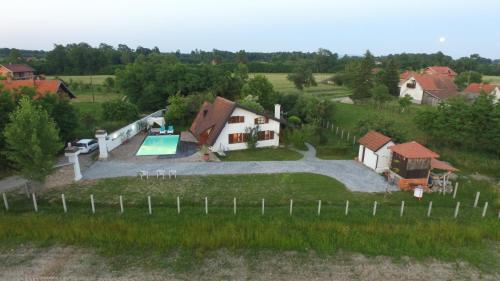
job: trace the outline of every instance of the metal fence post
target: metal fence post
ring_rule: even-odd
[[[401,204],[400,217],[402,217],[404,212],[405,202],[406,201],[402,201]]]
[[[374,201],[373,210],[373,216],[377,215],[376,214],[377,206],[377,201]]]
[[[92,193],[90,196],[91,201],[91,205],[92,213],[95,214],[95,208],[94,197]]]
[[[293,209],[293,199],[290,199],[290,210],[289,211],[290,215],[292,215]]]
[[[455,188],[453,194],[453,199],[457,198],[456,197],[457,192],[459,183],[457,182],[456,181]]]
[[[318,203],[318,211],[317,212],[319,217],[321,213],[321,200],[319,200]]]
[[[485,217],[488,206],[488,202],[485,202],[482,213],[482,218],[484,218]]]
[[[65,196],[64,194],[61,194],[62,203],[63,207],[64,213],[67,213],[67,207],[66,203]]]
[[[35,212],[38,212],[37,200],[36,199],[35,193],[32,193],[33,204]]]
[[[474,208],[475,208],[477,207],[480,195],[480,194],[479,190],[476,194],[475,200],[474,203]]]
[[[345,212],[346,217],[348,215],[349,205],[349,200],[346,201]]]
[[[152,215],[152,209],[151,198],[152,197],[148,196],[148,203],[149,211],[149,215]]]
[[[262,208],[261,206],[262,210],[261,212],[263,216],[265,212],[265,200],[263,197],[262,202]]]
[[[454,215],[454,218],[457,218],[459,212],[460,202],[457,202]]]
[[[121,214],[125,213],[124,212],[123,196],[121,195],[119,196],[120,210]]]
[[[432,206],[432,201],[430,201],[429,204],[427,215],[427,217],[430,217],[431,216]]]
[[[9,206],[6,195],[5,193],[1,194],[3,195],[3,198],[5,209],[6,210],[8,211],[9,210]]]

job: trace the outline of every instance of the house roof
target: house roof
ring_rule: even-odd
[[[400,80],[406,80],[415,72],[407,70],[403,72],[400,75]]]
[[[457,169],[448,163],[443,161],[437,160],[439,159],[432,158],[431,161],[431,165],[432,169],[436,169],[441,170],[453,172],[458,171],[458,169]]]
[[[388,147],[390,150],[406,158],[438,158],[439,156],[438,154],[432,151],[420,144],[414,141],[413,141],[405,143],[396,145]]]
[[[227,120],[230,116],[234,109],[236,105],[234,102],[228,100],[221,97],[216,97],[213,103],[204,102],[192,124],[190,128],[191,133],[198,139],[203,132],[209,130],[207,141],[207,145],[213,145],[215,142],[218,136],[224,127]]]
[[[378,132],[374,131],[369,131],[369,132],[359,139],[359,143],[362,145],[375,152],[379,150],[381,148],[386,144],[391,141],[391,138],[384,135]]]
[[[432,74],[432,73],[451,76],[455,76],[458,74],[450,68],[446,66],[430,66],[425,69],[425,72],[428,73]]]
[[[190,132],[199,140],[201,133],[208,131],[208,137],[206,143],[208,145],[213,145],[217,139],[225,125],[235,108],[240,108],[279,122],[285,122],[282,120],[278,119],[273,116],[266,113],[261,113],[257,112],[252,109],[240,105],[234,102],[221,97],[216,97],[213,103],[204,102],[193,122],[190,128]]]
[[[3,64],[2,66],[6,68],[10,71],[15,73],[20,72],[34,72],[35,70],[31,67],[27,65],[23,64]]]
[[[498,87],[500,90],[500,86],[498,85],[492,84],[476,83],[472,83],[468,85],[468,86],[464,91],[465,93],[474,94],[480,94],[482,90],[483,91],[487,93],[489,93],[493,92],[494,89]]]
[[[417,81],[424,91],[442,100],[457,96],[459,95],[457,88],[455,84],[452,79],[448,76],[439,74],[424,74],[412,73],[407,80],[412,78]]]
[[[67,93],[70,98],[77,98],[67,87],[61,80],[38,80],[30,79],[28,80],[0,80],[0,84],[2,84],[4,89],[9,90],[13,90],[18,89],[22,87],[28,87],[35,88],[36,92],[36,97],[40,97],[48,93],[57,93],[61,90]]]

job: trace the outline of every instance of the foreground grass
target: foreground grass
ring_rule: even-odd
[[[339,182],[327,177],[304,173],[298,174],[180,177],[176,180],[123,178],[103,180],[72,185],[60,190],[52,190],[38,195],[39,213],[32,212],[32,201],[21,194],[8,194],[11,205],[11,211],[0,211],[0,239],[3,245],[14,246],[26,243],[45,245],[58,243],[96,248],[105,255],[140,255],[146,251],[161,255],[170,251],[196,251],[198,257],[218,249],[262,251],[315,251],[321,254],[332,254],[339,250],[359,252],[367,255],[408,256],[423,258],[433,257],[449,261],[464,260],[487,270],[494,270],[499,261],[498,254],[490,247],[500,240],[500,228],[496,214],[499,207],[498,192],[486,183],[463,181],[456,200],[439,194],[426,194],[423,201],[415,201],[410,193],[374,194],[350,192]],[[486,218],[481,218],[481,208],[472,208],[475,191],[481,191],[481,205],[486,201],[491,202]],[[65,194],[70,212],[63,214],[60,198],[61,191]],[[462,207],[459,217],[454,220],[453,213],[456,201],[461,201]],[[96,215],[91,215],[89,199],[91,193],[96,201]],[[118,195],[124,195],[125,213],[119,214]],[[426,218],[427,204],[432,199],[434,206],[431,218]],[[153,214],[148,216],[147,196],[152,196]],[[406,209],[403,218],[399,216],[400,201],[405,199]],[[376,200],[380,203],[376,216],[372,217],[372,203]],[[204,196],[209,199],[209,214],[204,213]],[[351,201],[348,217],[344,214],[345,200]],[[176,196],[181,199],[181,214],[177,214]],[[236,196],[238,204],[237,215],[233,214],[233,200]],[[293,216],[289,214],[289,199],[294,199]],[[261,214],[261,198],[266,200],[265,215]],[[317,215],[317,202],[322,199],[321,217]]]
[[[234,151],[226,152],[226,156],[218,156],[223,161],[277,161],[294,160],[298,160],[302,158],[301,154],[297,152],[287,148],[260,148],[253,150],[248,150]]]

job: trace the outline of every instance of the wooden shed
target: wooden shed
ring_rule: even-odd
[[[414,141],[388,147],[392,152],[391,168],[390,169],[392,176],[397,179],[398,185],[401,189],[412,189],[414,186],[421,185],[427,188],[429,175],[432,168],[432,160],[439,157],[439,155],[420,144]]]

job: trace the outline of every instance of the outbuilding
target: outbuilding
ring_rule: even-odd
[[[391,152],[387,147],[395,145],[391,138],[384,135],[378,132],[374,131],[370,131],[359,139],[359,144],[358,161],[362,163],[366,166],[374,170],[378,173],[386,172],[389,169],[391,157]]]

